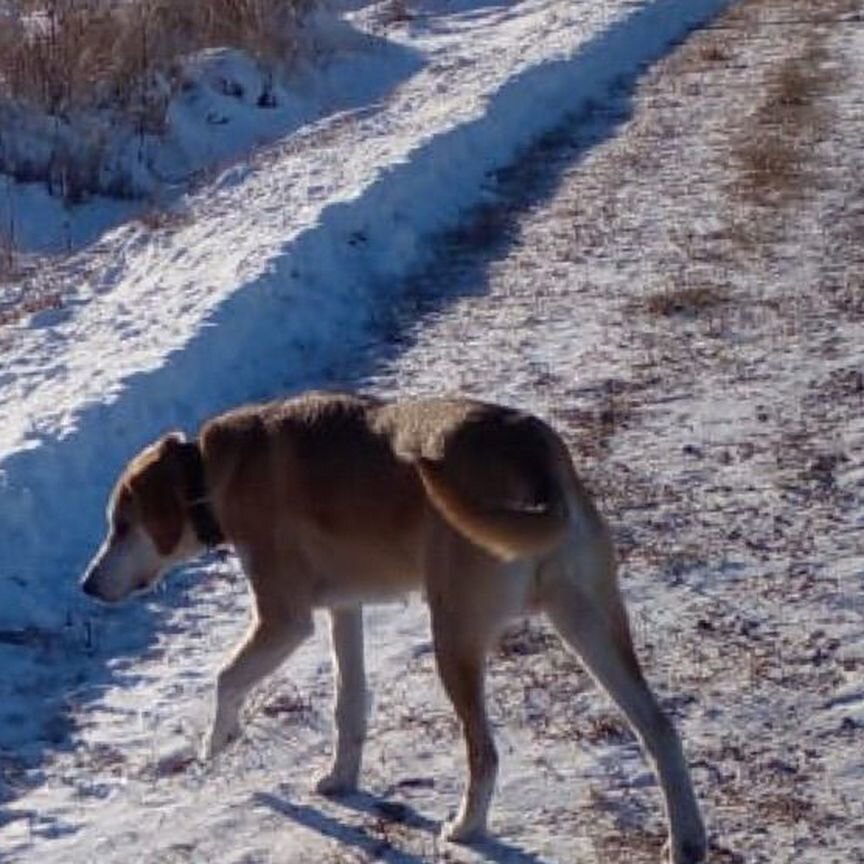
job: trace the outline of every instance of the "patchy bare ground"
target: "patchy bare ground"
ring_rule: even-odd
[[[534,404],[564,427],[619,534],[625,583],[645,664],[683,726],[714,840],[713,860],[741,862],[864,861],[864,626],[862,542],[864,483],[864,152],[864,44],[858,3],[745,0],[651,71],[635,94],[621,93],[619,103],[553,134],[499,181],[500,196],[443,245],[444,262],[419,279],[422,297],[431,282],[485,285],[483,296],[443,303],[380,382],[388,391],[446,385]],[[614,714],[584,694],[587,684],[555,638],[535,625],[508,643],[493,668],[493,699],[506,723],[523,722],[539,736],[628,747],[629,737]],[[594,836],[600,860],[655,861],[659,842],[658,811],[628,780],[592,788],[592,807],[568,814],[575,834]],[[541,711],[534,710],[535,694],[548,691]]]

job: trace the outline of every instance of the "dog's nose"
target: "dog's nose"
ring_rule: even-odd
[[[90,569],[85,575],[81,583],[81,588],[84,593],[92,597],[99,597],[98,592],[95,586],[94,569]]]

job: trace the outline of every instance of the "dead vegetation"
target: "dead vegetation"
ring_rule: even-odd
[[[166,132],[168,104],[177,92],[195,86],[195,72],[186,60],[212,48],[238,49],[256,60],[262,68],[260,94],[241,93],[237,82],[225,81],[225,95],[251,100],[263,108],[273,107],[272,80],[297,55],[302,21],[319,0],[12,0],[0,4],[0,173],[20,183],[40,183],[66,205],[73,206],[96,194],[117,198],[146,200],[157,195],[149,185],[145,143]],[[34,267],[35,258],[20,251],[15,222],[15,200],[9,191],[8,218],[0,228],[0,327],[35,313],[59,307],[62,297]],[[137,221],[150,231],[172,231],[190,223],[189,212],[154,205],[141,211]]]
[[[192,216],[189,210],[178,208],[168,208],[155,205],[138,214],[137,220],[142,227],[153,232],[161,231],[166,232],[174,231],[192,224]]]
[[[412,12],[409,8],[408,0],[389,0],[383,10],[382,19],[378,22],[385,27],[410,22],[414,17]]]
[[[16,276],[16,252],[13,234],[9,232],[0,230],[0,283],[13,280]]]
[[[159,132],[163,125],[166,88],[177,82],[178,64],[184,57],[210,47],[235,47],[261,60],[285,61],[296,47],[297,25],[314,0],[190,0],[181,4],[164,0],[136,0],[124,3],[107,0],[17,0],[2,15],[0,35],[0,95],[16,101],[34,104],[53,116],[76,109],[98,107],[107,103],[132,111],[143,130]]]
[[[650,294],[645,298],[644,307],[647,312],[652,315],[666,318],[675,316],[693,318],[705,312],[710,312],[728,302],[726,294],[719,288],[708,285],[694,285],[664,289]]]
[[[738,174],[733,183],[737,194],[749,203],[760,205],[774,205],[795,199],[805,193],[812,181],[810,173],[815,148],[823,136],[827,121],[823,98],[834,76],[825,48],[817,42],[818,37],[811,32],[799,55],[788,58],[769,78],[762,101],[742,131],[741,138],[733,146],[733,155]]]
[[[138,197],[143,193],[131,170],[120,170],[124,141],[144,140],[145,136],[160,137],[166,130],[168,105],[179,90],[195,85],[187,72],[187,59],[211,48],[239,49],[263,66],[261,93],[254,96],[260,108],[273,106],[273,95],[268,80],[296,55],[301,22],[318,0],[130,0],[14,0],[0,8],[0,171],[20,182],[46,182],[52,194],[73,205],[95,192],[115,197]],[[226,95],[242,96],[235,88]]]
[[[19,291],[15,299],[8,302],[0,302],[0,326],[12,324],[27,316],[59,309],[63,306],[62,296],[59,291],[48,289],[33,291],[27,289]],[[17,270],[13,270],[6,278],[0,272],[0,285],[5,281],[15,281],[24,278]]]

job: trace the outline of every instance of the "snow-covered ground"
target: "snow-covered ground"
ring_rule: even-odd
[[[29,175],[47,174],[57,151],[76,163],[102,165],[92,183],[122,192],[122,198],[91,194],[74,207],[67,204],[62,194],[42,182],[14,183],[9,176],[0,176],[0,228],[26,264],[34,253],[63,253],[94,242],[111,227],[137,217],[148,223],[183,218],[184,202],[178,200],[191,188],[206,185],[238,159],[246,160],[254,150],[337,113],[372,106],[421,67],[423,56],[408,45],[383,39],[367,29],[358,28],[326,7],[308,16],[297,35],[305,50],[292,64],[290,73],[264,66],[237,49],[212,49],[185,59],[175,95],[167,102],[163,134],[143,134],[106,107],[77,118],[81,129],[19,106],[0,104],[0,126],[3,130],[3,163],[10,166],[26,165]]]
[[[72,260],[69,279],[81,281],[62,308],[35,316],[5,346],[0,388],[0,521],[5,539],[0,571],[22,589],[5,591],[0,622],[58,624],[66,615],[57,593],[64,581],[55,574],[80,570],[93,544],[107,489],[127,454],[171,425],[194,429],[203,418],[226,406],[321,379],[330,364],[356,341],[399,285],[397,278],[423,259],[423,237],[456,223],[461,211],[481,198],[490,173],[504,166],[539,133],[638,70],[722,2],[705,0],[682,5],[672,1],[561,4],[533,0],[513,6],[484,6],[455,14],[433,9],[401,36],[424,57],[422,68],[382,100],[303,129],[249,163],[238,164],[187,201],[188,222],[165,232],[127,226],[110,235],[99,260]],[[58,489],[75,490],[72,510]],[[63,539],[46,545],[46,533]]]
[[[472,851],[444,847],[436,840],[439,821],[456,802],[463,765],[457,728],[435,679],[421,604],[369,609],[369,664],[376,697],[363,795],[338,804],[311,795],[310,779],[327,761],[330,681],[325,637],[320,633],[253,702],[245,739],[212,765],[194,762],[215,667],[245,626],[246,594],[233,562],[208,562],[181,574],[148,603],[98,613],[76,599],[75,576],[101,533],[101,507],[116,470],[140,444],[172,424],[188,429],[226,404],[315,384],[345,382],[392,394],[460,389],[535,408],[566,431],[619,534],[637,635],[650,674],[683,727],[720,862],[864,861],[862,552],[862,354],[860,165],[864,46],[851,18],[844,24],[835,2],[819,27],[802,3],[749,1],[648,70],[719,3],[442,3],[421,5],[416,20],[385,32],[417,61],[385,98],[302,129],[184,200],[189,219],[164,231],[124,226],[66,264],[66,304],[9,333],[0,370],[0,663],[0,768],[8,801],[0,821],[0,855],[15,861],[484,861],[656,861],[661,837],[657,788],[616,716],[552,637],[536,624],[515,632],[492,664],[490,696],[503,760],[493,825],[500,838]],[[801,202],[762,211],[736,190],[735,153],[772,75],[815,32],[835,66],[813,182]],[[358,12],[357,23],[374,26],[375,9]]]

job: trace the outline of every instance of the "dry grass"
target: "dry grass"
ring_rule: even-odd
[[[694,318],[705,312],[710,312],[727,303],[728,299],[725,293],[719,289],[709,285],[697,285],[678,288],[665,289],[651,294],[645,298],[644,307],[651,315],[661,317],[672,317],[677,316]]]
[[[414,17],[408,6],[407,0],[390,0],[384,9],[383,17],[380,23],[386,26],[410,22]]]
[[[281,60],[290,56],[296,46],[296,24],[312,5],[313,0],[187,0],[181,3],[168,0],[136,0],[122,3],[115,0],[19,0],[4,17],[0,40],[0,95],[39,106],[50,114],[111,104],[135,112],[142,131],[159,131],[163,122],[165,97],[177,75],[179,61],[186,55],[211,47],[233,46],[265,60]]]
[[[177,230],[193,223],[192,215],[188,210],[180,209],[171,209],[153,205],[138,215],[137,220],[141,226],[150,231],[170,231]]]
[[[13,235],[9,232],[0,229],[0,282],[4,282],[13,281],[16,277],[16,250]]]
[[[94,192],[122,198],[141,195],[130,173],[113,165],[111,151],[118,135],[159,136],[166,131],[168,106],[173,95],[188,84],[184,60],[206,49],[224,47],[242,50],[273,71],[296,56],[300,21],[319,0],[98,0],[14,0],[0,12],[0,125],[20,129],[21,142],[12,137],[0,153],[0,170],[22,182],[46,182],[52,194],[73,205]],[[258,103],[264,106],[269,95],[263,92]]]
[[[793,200],[801,195],[810,185],[809,169],[813,153],[827,123],[821,100],[833,79],[825,50],[815,44],[812,35],[800,54],[785,61],[769,79],[764,98],[747,125],[746,132],[733,148],[733,157],[737,167],[736,192],[750,204],[771,205]]]
[[[538,625],[536,621],[526,619],[510,627],[501,637],[497,651],[497,656],[503,659],[509,659],[546,653],[549,649],[560,647],[560,639],[549,628]]]
[[[59,309],[63,307],[63,301],[61,296],[56,290],[43,293],[36,293],[26,292],[20,302],[16,303],[8,309],[0,307],[0,326],[11,324],[16,322],[27,316]],[[14,278],[18,278],[17,272]]]
[[[699,48],[698,55],[700,60],[706,64],[714,64],[716,63],[725,64],[729,63],[732,57],[731,49],[727,43],[718,39],[716,39],[706,44],[702,44]]]

